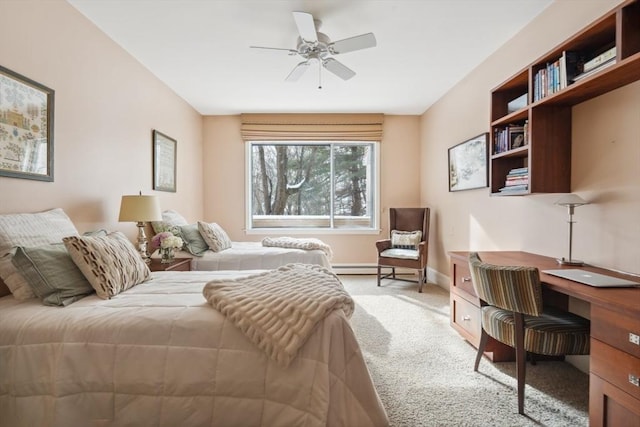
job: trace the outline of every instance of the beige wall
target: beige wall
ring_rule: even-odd
[[[421,118],[421,163],[430,165],[421,176],[421,201],[435,208],[430,267],[448,275],[448,250],[522,250],[557,257],[568,256],[568,241],[567,209],[554,204],[559,194],[542,194],[523,197],[490,197],[488,189],[449,193],[447,186],[447,148],[489,129],[490,90],[617,5],[618,0],[558,0],[515,37],[491,56],[426,112]],[[575,209],[574,257],[598,265],[640,274],[640,123],[640,81],[573,107],[572,164],[572,192],[594,203]]]
[[[179,209],[187,218],[194,220],[202,217],[202,119],[199,114],[65,1],[25,1],[2,1],[0,8],[0,64],[55,90],[55,141],[55,181],[51,183],[0,177],[0,213],[33,212],[59,207],[65,209],[80,231],[104,227],[110,230],[122,230],[130,236],[135,236],[135,224],[117,223],[121,195],[139,192],[160,195],[162,207]],[[152,128],[177,139],[177,193],[152,192]]]
[[[355,234],[331,234],[309,235],[304,237],[317,237],[330,244],[334,251],[333,264],[352,265],[375,264],[376,260],[375,241],[388,234],[388,208],[396,206],[419,206],[419,180],[420,170],[424,167],[419,158],[419,132],[420,122],[418,116],[391,116],[384,117],[384,133],[381,145],[381,219],[382,232],[378,234],[359,235]],[[244,210],[245,202],[245,146],[240,136],[240,116],[207,116],[204,120],[204,149],[203,156],[205,165],[204,178],[204,214],[206,220],[218,222],[228,233],[232,240],[260,240],[265,236],[258,234],[246,234]]]

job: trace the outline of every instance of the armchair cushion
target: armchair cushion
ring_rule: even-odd
[[[391,249],[387,249],[381,252],[379,256],[383,257],[401,259],[419,260],[419,251],[414,249],[392,248]]]
[[[392,248],[417,250],[417,248],[422,238],[422,231],[418,230],[414,231],[407,231],[391,230],[391,242]]]

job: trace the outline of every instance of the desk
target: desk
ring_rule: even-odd
[[[589,407],[590,426],[640,426],[640,341],[640,288],[596,288],[542,273],[540,277],[543,284],[544,303],[567,309],[569,296],[590,303],[591,333]],[[473,345],[477,347],[481,332],[479,300],[474,292],[468,265],[468,252],[450,252],[450,280],[451,326]],[[553,258],[524,252],[500,251],[496,252],[479,252],[483,261],[491,264],[533,266],[540,270],[564,268]],[[513,360],[513,349],[494,340],[489,341],[485,355],[492,361]],[[638,278],[591,266],[579,267],[597,273],[638,281]]]

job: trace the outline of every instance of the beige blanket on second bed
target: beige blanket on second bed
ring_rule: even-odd
[[[310,335],[317,323],[334,310],[342,310],[348,318],[353,314],[354,302],[336,275],[322,266],[303,264],[289,264],[278,269],[243,278],[211,281],[206,284],[203,290],[203,294],[209,303],[224,315],[256,345],[281,366],[287,367]]]
[[[297,249],[310,250],[322,250],[330,260],[333,254],[330,246],[319,239],[313,238],[296,238],[283,236],[281,237],[265,237],[262,241],[262,245],[266,247],[276,247]]]

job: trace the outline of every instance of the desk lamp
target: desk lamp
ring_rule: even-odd
[[[148,240],[144,229],[147,222],[152,221],[162,221],[162,216],[159,201],[157,196],[143,195],[140,191],[140,195],[126,195],[122,196],[119,218],[119,222],[136,222],[138,229],[138,249],[142,258],[147,264],[151,261],[147,250]]]
[[[575,221],[573,221],[574,208],[588,203],[580,197],[574,194],[567,194],[555,202],[554,204],[568,207],[569,221],[568,219],[569,227],[569,238],[568,242],[569,250],[569,255],[568,259],[564,258],[557,259],[557,262],[562,265],[575,266],[582,266],[584,262],[572,259],[572,243],[573,225]]]

